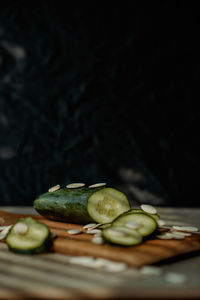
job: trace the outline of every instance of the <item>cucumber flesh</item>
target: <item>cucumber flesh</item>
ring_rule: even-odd
[[[126,228],[126,224],[130,222],[136,222],[142,225],[141,226],[136,230],[143,236],[147,236],[151,234],[155,231],[157,227],[157,223],[156,220],[147,214],[145,213],[141,213],[137,212],[139,213],[134,213],[124,214],[115,219],[112,224],[112,227],[118,227],[120,226]]]
[[[113,221],[116,217],[130,209],[130,205],[127,198],[124,194],[117,190],[112,188],[104,188],[99,190],[98,190],[91,195],[88,200],[87,205],[87,210],[89,214],[92,218],[95,221],[99,223],[108,223]]]
[[[6,242],[10,249],[15,252],[29,254],[36,253],[44,251],[48,247],[50,247],[51,243],[51,237],[49,230],[47,226],[39,222],[38,222],[30,217],[26,218],[22,218],[18,219],[16,223],[13,225],[8,234],[6,238]],[[28,228],[26,233],[22,234],[18,233],[15,229],[15,225],[19,224],[20,223],[26,224]]]
[[[142,242],[142,238],[141,234],[137,231],[135,230],[131,230],[127,228],[121,227],[114,227],[112,226],[103,230],[102,231],[102,235],[105,240],[111,243],[126,246],[130,246],[139,244]]]

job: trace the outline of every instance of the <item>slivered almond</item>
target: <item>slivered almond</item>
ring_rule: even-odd
[[[73,183],[66,185],[67,188],[72,189],[80,188],[85,186],[85,184],[83,183]]]
[[[54,186],[50,188],[49,188],[48,192],[50,192],[50,193],[60,189],[60,185],[59,184]]]

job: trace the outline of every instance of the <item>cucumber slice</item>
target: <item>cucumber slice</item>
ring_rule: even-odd
[[[131,230],[127,228],[121,227],[114,227],[112,226],[103,230],[102,231],[102,235],[105,240],[111,243],[126,246],[130,246],[139,244],[142,242],[142,238],[141,234],[137,231],[135,230]]]
[[[157,214],[151,214],[146,212],[139,208],[131,208],[130,210],[125,213],[128,214],[132,213],[130,214],[135,213],[142,213],[146,214],[150,216],[156,220],[160,219],[160,216]]]
[[[130,205],[127,198],[124,194],[117,190],[112,188],[104,188],[99,190],[98,190],[91,195],[88,199],[87,206],[87,210],[89,214],[92,218],[95,221],[99,223],[107,223],[111,222],[118,216],[124,212],[129,210],[130,209]]]
[[[120,226],[126,228],[126,224],[132,222],[136,222],[141,224],[141,228],[140,226],[137,230],[142,236],[147,236],[151,234],[156,230],[157,226],[157,222],[152,217],[145,213],[141,213],[137,212],[139,213],[133,213],[125,214],[121,215],[113,221],[112,226],[113,227],[118,227]]]
[[[26,217],[28,218],[22,218],[18,219],[16,223],[13,225],[8,234],[6,238],[6,242],[9,248],[14,252],[25,254],[30,254],[42,252],[44,251],[51,246],[52,241],[51,237],[50,232],[47,226],[39,222],[38,222],[30,217]],[[23,227],[28,229],[26,230],[21,230]]]

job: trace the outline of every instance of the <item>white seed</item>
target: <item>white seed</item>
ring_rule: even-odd
[[[136,229],[141,227],[141,224],[137,222],[131,221],[129,222],[128,222],[124,225],[127,227],[132,229]]]
[[[94,234],[94,237],[101,237],[102,236],[102,232],[101,232]]]
[[[157,219],[157,224],[160,226],[164,226],[166,224],[164,220],[159,219],[158,221]]]
[[[186,282],[187,281],[187,277],[183,274],[170,272],[165,275],[165,280],[171,283],[176,284],[182,284]]]
[[[24,222],[20,222],[16,224],[13,229],[16,234],[23,235],[27,233],[28,229],[28,228],[27,224],[23,223]]]
[[[172,239],[172,237],[165,235],[157,235],[155,236],[159,239],[167,240]]]
[[[102,187],[106,185],[106,183],[95,183],[97,184],[90,185],[89,188],[95,188]]]
[[[69,234],[74,235],[82,233],[83,232],[79,229],[71,229],[67,231],[68,233]]]
[[[173,239],[183,239],[186,237],[183,235],[172,233],[172,235],[171,235]]]
[[[50,193],[60,189],[60,185],[59,184],[54,186],[50,188],[49,188],[48,192],[50,192]]]
[[[180,231],[193,232],[197,232],[198,230],[198,228],[193,226],[178,226],[174,225],[173,227],[172,225],[173,229]]]
[[[94,261],[95,261],[93,257],[87,256],[80,256],[76,257],[71,257],[69,260],[70,263],[77,264],[89,267],[93,267],[94,265]]]
[[[4,229],[1,230],[0,235],[0,240],[4,239],[7,235],[9,231],[12,226],[13,225],[8,225],[10,226],[4,226]]]
[[[80,188],[86,185],[83,183],[72,183],[65,186],[68,187],[66,188],[73,189]]]
[[[179,231],[176,231],[172,230],[172,231],[173,234],[177,234],[185,236],[191,236],[191,233]]]
[[[7,226],[0,226],[0,231],[4,230]]]
[[[162,272],[160,268],[152,266],[145,266],[140,269],[140,273],[146,275],[160,275]]]
[[[111,263],[106,266],[106,270],[112,272],[118,272],[125,271],[127,269],[127,265],[124,263]]]
[[[102,243],[104,242],[102,237],[100,236],[95,236],[94,238],[93,236],[92,243],[100,245],[100,244],[104,244]]]
[[[97,227],[101,225],[99,224],[93,223],[89,223],[91,224],[88,224],[82,227],[85,229],[93,228],[97,228]]]
[[[156,208],[150,205],[144,204],[143,204],[140,206],[142,210],[150,214],[156,214],[157,212]]]
[[[85,233],[90,234],[94,234],[101,233],[101,230],[99,229],[94,229],[90,230],[91,229],[87,230],[87,232]]]

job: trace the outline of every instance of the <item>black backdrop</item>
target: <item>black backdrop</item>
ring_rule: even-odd
[[[199,74],[199,23],[196,7],[189,7],[179,2],[145,2],[132,1],[110,7],[99,2],[80,2],[66,1],[67,6],[62,5],[62,1],[42,1],[38,2],[22,1],[8,1],[1,7],[0,16],[0,198],[0,205],[31,205],[35,197],[57,183],[84,182],[88,184],[99,182],[105,182],[126,192],[130,200],[136,204],[141,202],[159,205],[186,206],[199,206],[197,196],[199,179],[196,173],[199,156],[199,146],[197,124],[199,113],[196,105]]]

